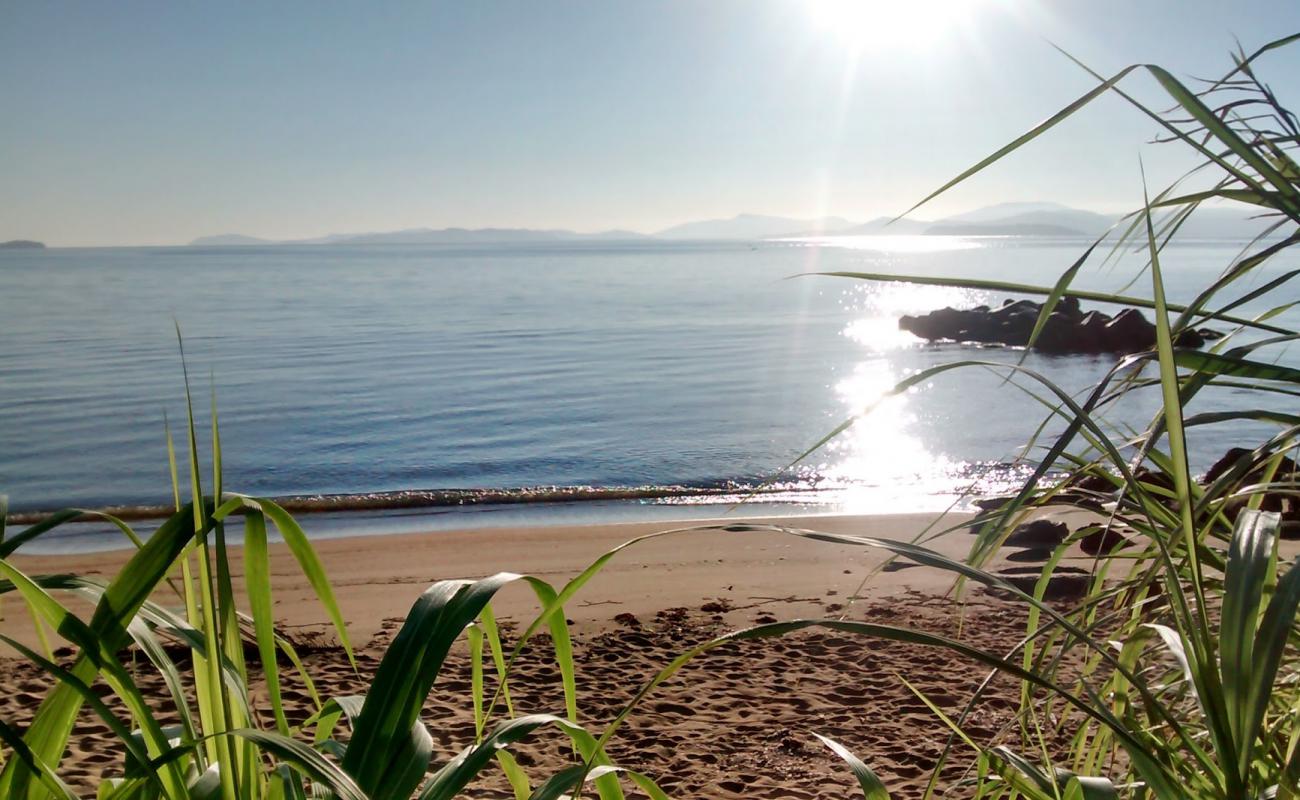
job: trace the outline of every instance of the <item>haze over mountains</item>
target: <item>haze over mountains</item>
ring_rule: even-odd
[[[294,240],[271,240],[234,234],[200,237],[189,244],[193,246],[221,246],[302,244],[455,244],[627,240],[700,241],[744,241],[812,236],[921,235],[1059,236],[1098,237],[1120,218],[1116,215],[1107,215],[1047,202],[1019,202],[994,205],[932,221],[881,217],[861,224],[838,217],[803,219],[742,213],[732,218],[688,222],[650,234],[624,230],[583,233],[566,230],[542,230],[511,228],[467,228],[420,229],[354,234],[336,234],[318,238]],[[1263,226],[1259,220],[1250,220],[1246,207],[1232,208],[1200,208],[1182,228],[1181,235],[1188,238],[1237,238],[1255,236]]]

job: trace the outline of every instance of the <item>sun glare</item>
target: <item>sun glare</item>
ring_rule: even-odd
[[[881,48],[923,48],[934,43],[962,24],[970,15],[978,0],[806,0],[812,22],[815,28],[837,38],[852,49]]]

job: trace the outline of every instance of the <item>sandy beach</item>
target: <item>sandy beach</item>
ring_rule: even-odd
[[[721,648],[702,657],[653,694],[611,746],[611,756],[656,778],[672,795],[712,797],[845,797],[855,791],[848,769],[816,741],[815,732],[839,739],[876,769],[900,798],[918,794],[946,738],[946,730],[899,679],[904,675],[945,708],[959,709],[986,671],[940,651],[816,632]],[[999,651],[1013,644],[1023,623],[1020,608],[972,590],[963,614],[950,601],[951,576],[926,568],[896,564],[880,572],[887,554],[872,549],[822,543],[770,532],[689,531],[648,539],[620,553],[565,607],[574,633],[582,720],[597,731],[661,667],[690,644],[728,630],[780,619],[836,616],[924,628]],[[286,632],[304,645],[307,665],[324,695],[360,693],[392,634],[419,593],[437,579],[478,577],[500,571],[529,572],[559,587],[602,553],[633,538],[668,529],[662,522],[324,539],[316,542],[360,657],[361,675],[354,675],[324,627],[325,617],[285,547],[274,546],[272,560],[277,615]],[[472,742],[468,656],[459,649],[425,706],[440,762]],[[960,526],[966,515],[923,515],[787,517],[769,522],[842,534],[910,539],[925,530]],[[543,637],[527,650],[516,677],[517,712],[563,712],[558,678]],[[103,725],[87,715],[62,774],[87,790],[99,774],[113,775],[120,760]],[[0,684],[0,716],[21,723],[43,693],[47,680],[22,662],[9,661]],[[113,574],[129,554],[121,551],[74,556],[16,557],[13,562],[30,573]],[[523,586],[506,589],[495,606],[509,637],[533,619],[538,603]],[[520,756],[536,784],[554,772],[569,756],[552,736],[525,746]],[[1005,721],[1014,696],[1004,688],[982,704],[972,723],[991,737]],[[4,632],[35,645],[34,633],[12,601],[5,606]],[[956,558],[965,555],[973,537],[960,529],[932,543],[934,548]],[[491,773],[477,790],[484,797],[511,797],[500,773]],[[959,752],[944,780],[958,780],[970,754]],[[304,717],[309,696],[296,688],[287,697]],[[162,685],[142,668],[142,686],[162,693]]]

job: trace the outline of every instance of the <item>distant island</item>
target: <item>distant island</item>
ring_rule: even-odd
[[[11,241],[0,242],[0,249],[45,249],[46,245],[41,242],[30,240],[9,240]]]
[[[1047,202],[1014,202],[999,204],[930,221],[881,217],[861,224],[839,217],[805,219],[742,213],[735,217],[687,222],[649,234],[625,230],[613,230],[591,233],[553,229],[541,230],[517,228],[423,228],[384,232],[337,234],[308,239],[274,240],[234,234],[199,237],[189,244],[198,247],[304,245],[402,244],[511,244],[619,241],[679,242],[694,241],[753,241],[791,238],[906,235],[919,236],[1099,237],[1119,221],[1119,215],[1108,215]],[[1258,233],[1258,224],[1248,218],[1248,213],[1234,208],[1202,208],[1181,228],[1184,235],[1194,238],[1229,239],[1251,237]]]

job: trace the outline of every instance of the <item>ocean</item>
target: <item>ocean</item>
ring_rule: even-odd
[[[184,452],[185,400],[176,326],[182,335],[203,452],[208,453],[210,398],[216,395],[226,488],[254,495],[330,495],[316,502],[336,513],[308,515],[305,526],[321,535],[530,523],[691,518],[754,513],[872,513],[946,508],[966,493],[1003,491],[1025,472],[1016,461],[1048,409],[1030,392],[1033,382],[977,366],[953,370],[880,404],[852,429],[790,470],[787,466],[854,412],[915,371],[958,359],[1023,364],[1072,392],[1086,388],[1112,365],[1112,357],[1026,355],[1014,349],[927,344],[896,329],[898,316],[950,305],[1001,304],[1004,294],[807,275],[838,270],[980,277],[1049,285],[1085,249],[1084,241],[987,237],[862,237],[741,243],[592,242],[462,246],[324,246],[111,248],[0,252],[0,487],[15,512],[81,507],[158,505],[171,502],[164,419]],[[1241,243],[1202,241],[1169,246],[1162,261],[1171,302],[1184,300],[1231,261]],[[1084,268],[1075,285],[1104,290],[1151,296],[1142,256],[1128,255],[1115,264]],[[1232,445],[1258,440],[1268,427],[1237,425],[1193,430],[1193,465],[1202,470]],[[121,544],[100,526],[77,526],[44,547],[77,551]],[[1116,430],[1145,427],[1159,403],[1149,389],[1107,417]],[[1193,410],[1222,409],[1250,401],[1224,391],[1204,395]],[[1234,291],[1244,293],[1275,273],[1267,273]],[[1297,326],[1295,309],[1276,322]]]

